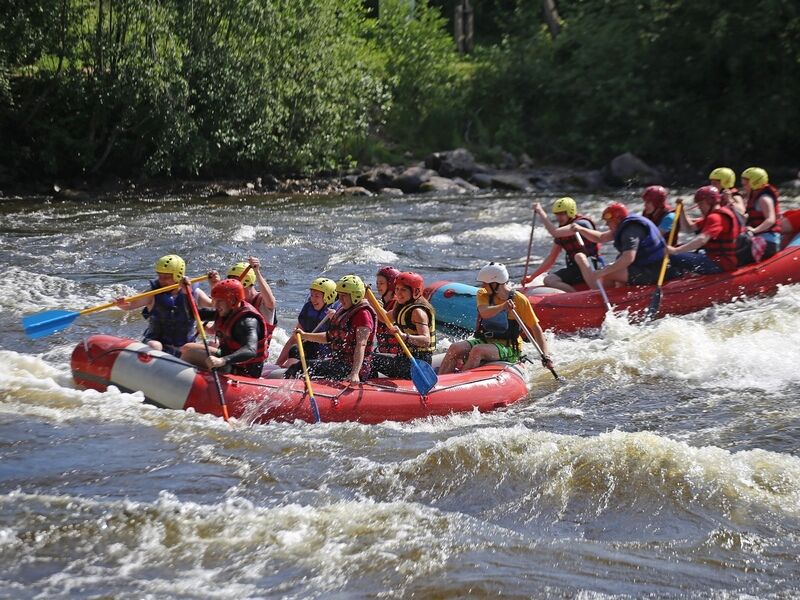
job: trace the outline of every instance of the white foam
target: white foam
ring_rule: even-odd
[[[340,253],[335,253],[329,257],[325,270],[329,269],[338,264],[393,264],[399,262],[399,257],[393,252],[374,246],[359,246]]]

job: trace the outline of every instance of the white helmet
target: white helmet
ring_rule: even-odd
[[[484,283],[493,283],[504,284],[509,281],[509,275],[506,266],[501,263],[491,262],[482,268],[481,268],[477,276],[477,281]]]

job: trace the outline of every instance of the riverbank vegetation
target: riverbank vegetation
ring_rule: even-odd
[[[475,4],[477,44],[469,55],[457,54],[449,21],[455,2],[324,0],[6,0],[0,32],[0,180],[29,180],[41,177],[75,176],[88,177],[153,175],[216,176],[238,173],[312,173],[463,145],[489,156],[499,148],[539,160],[569,164],[597,164],[625,151],[666,164],[788,163],[798,156],[800,118],[800,7],[797,3],[778,0],[695,1],[691,0],[563,0],[558,3],[558,28],[547,27],[540,2],[501,0]]]

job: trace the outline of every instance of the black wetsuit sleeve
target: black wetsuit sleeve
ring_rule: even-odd
[[[217,316],[216,310],[212,308],[198,308],[198,312],[201,318],[204,322],[208,322],[216,320]]]
[[[234,340],[242,346],[230,354],[225,356],[226,361],[230,364],[235,364],[253,358],[257,355],[259,336],[259,321],[254,317],[246,317],[240,319],[234,326],[231,334]]]

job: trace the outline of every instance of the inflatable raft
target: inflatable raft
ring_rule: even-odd
[[[496,362],[467,372],[443,375],[427,396],[421,397],[411,381],[377,378],[351,388],[339,382],[313,380],[313,391],[323,422],[359,421],[366,424],[386,421],[405,421],[432,416],[442,416],[457,412],[487,411],[505,407],[525,397],[529,390],[524,365]],[[71,367],[74,380],[80,386],[102,391],[113,385],[125,392],[142,391],[148,402],[164,408],[181,409],[222,416],[222,408],[212,375],[170,355],[133,340],[105,335],[94,335],[78,345],[72,353]],[[304,420],[314,422],[303,379],[255,378],[220,375],[221,383],[230,416],[255,422]]]
[[[778,286],[800,282],[800,234],[786,248],[767,260],[743,267],[733,272],[700,276],[688,276],[666,282],[662,288],[662,299],[658,316],[687,314],[719,304],[747,297],[772,295],[777,291]],[[519,289],[530,299],[543,328],[568,333],[601,327],[607,310],[599,291],[589,290],[565,293],[549,288],[531,287]],[[436,310],[437,322],[469,330],[474,329],[477,317],[476,298],[477,288],[466,284],[439,281],[426,288],[426,295]],[[650,303],[656,287],[652,285],[607,289],[609,300],[615,312],[627,311],[634,320],[643,316]]]

